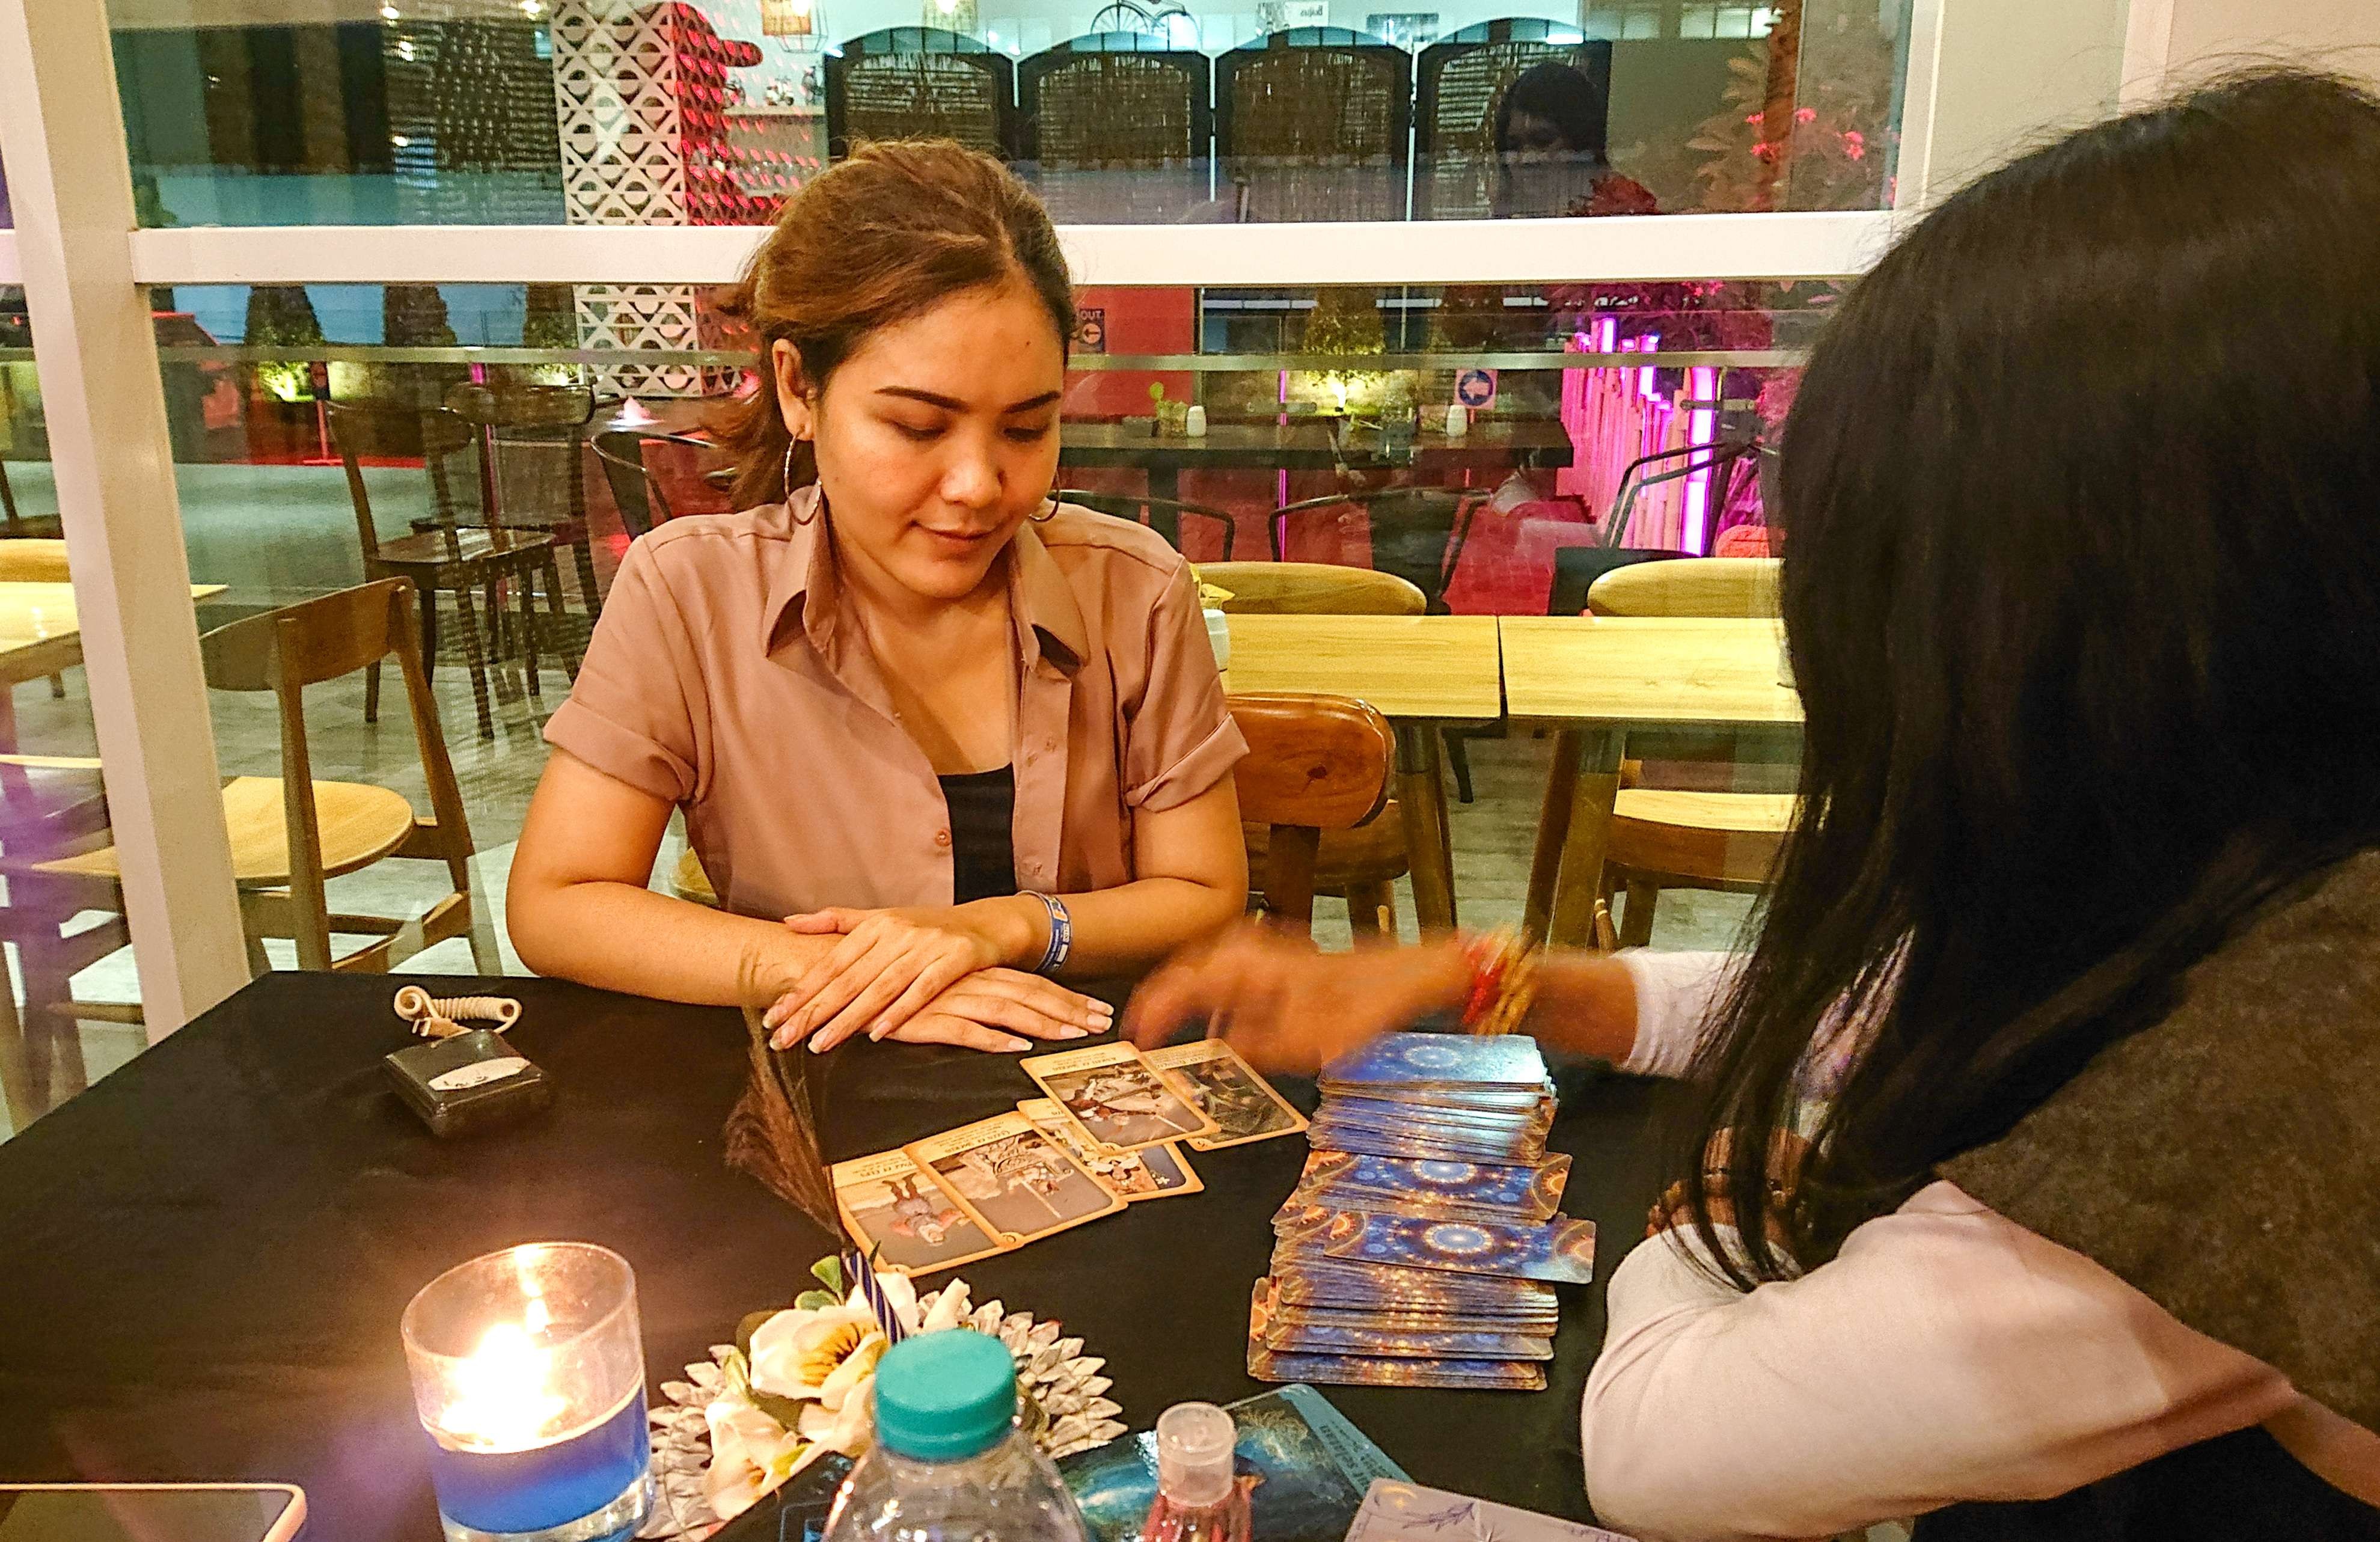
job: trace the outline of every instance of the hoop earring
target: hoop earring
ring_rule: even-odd
[[[800,441],[789,438],[783,461],[783,477],[785,501],[790,508],[794,489],[791,480],[793,461],[795,449]],[[795,516],[792,522],[798,527],[806,527],[815,521],[825,504],[821,487],[820,498],[808,518]]]
[[[1058,511],[1059,505],[1054,498],[1045,496],[1044,504],[1041,511],[1029,516],[1032,522],[1038,524],[1045,524],[1052,520]]]

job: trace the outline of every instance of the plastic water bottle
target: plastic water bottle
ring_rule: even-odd
[[[1087,1542],[1083,1518],[1050,1463],[1015,1426],[1016,1390],[1013,1360],[1000,1342],[972,1330],[957,1330],[908,1338],[883,1355],[876,1378],[876,1445],[854,1465],[828,1515],[823,1542]]]
[[[1160,1490],[1143,1526],[1143,1542],[1250,1542],[1251,1507],[1247,1487],[1235,1475],[1235,1427],[1229,1413],[1210,1403],[1186,1402],[1169,1409],[1156,1424]]]

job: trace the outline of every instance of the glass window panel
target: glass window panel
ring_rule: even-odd
[[[783,196],[866,137],[946,134],[1010,158],[1066,223],[1483,217],[1516,207],[1498,195],[1512,166],[1560,163],[1585,188],[1538,213],[1738,211],[1727,196],[1754,176],[1743,135],[1711,131],[1759,107],[1738,101],[1746,55],[1763,80],[1857,79],[1864,138],[1888,138],[1898,115],[1901,1],[1808,0],[1773,30],[1746,6],[1592,4],[1549,15],[1484,0],[1409,12],[1321,0],[1271,0],[1248,11],[1203,10],[1168,0],[722,0],[651,7],[622,0],[402,0],[346,6],[346,19],[295,25],[256,0],[109,0],[130,151],[144,225],[702,225],[765,223]],[[1829,191],[1828,207],[1883,207],[1877,178],[1854,179]],[[1617,178],[1630,196],[1594,198],[1595,181]]]
[[[1577,610],[1601,551],[1763,550],[1767,455],[1802,352],[1840,290],[1834,285],[1695,284],[1293,288],[1084,287],[1063,411],[1059,490],[1158,528],[1199,563],[1281,556],[1399,573],[1436,609],[1483,614]],[[564,697],[594,607],[635,534],[660,520],[733,510],[725,454],[702,443],[747,378],[750,352],[696,289],[662,288],[644,297],[682,312],[672,342],[638,352],[579,347],[580,308],[607,299],[590,285],[266,289],[178,287],[170,297],[179,329],[164,354],[193,576],[229,586],[217,603],[239,613],[316,596],[363,579],[363,542],[341,459],[348,407],[394,407],[355,449],[378,542],[496,521],[567,531],[557,565],[562,616],[503,582],[492,626],[485,590],[473,590],[477,638],[463,630],[460,593],[442,595],[433,692],[476,839],[479,894],[498,905],[525,805],[547,754],[538,731]],[[1469,744],[1475,798],[1454,812],[1465,919],[1485,926],[1517,912],[1548,746],[1522,731]],[[401,710],[367,724],[360,681],[312,691],[318,774],[423,792]],[[499,395],[572,395],[588,419],[494,432],[487,475],[439,407],[476,386]],[[275,752],[269,708],[218,696],[214,715],[225,772],[269,774]],[[1680,896],[1661,902],[1663,945],[1720,939],[1742,916],[1741,900]],[[357,904],[402,914],[434,900],[443,871],[381,874]],[[471,968],[459,941],[423,955],[423,968]],[[1193,439],[1177,415],[1203,406],[1208,431]],[[539,644],[538,692],[529,692],[525,628]],[[475,647],[486,682],[487,732],[472,681]],[[1341,936],[1342,910],[1324,901],[1322,935]],[[1460,437],[1447,434],[1449,406],[1469,402]],[[679,851],[673,838],[656,869],[666,888]]]

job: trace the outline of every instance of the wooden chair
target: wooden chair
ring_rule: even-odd
[[[1620,944],[1638,947],[1649,943],[1658,895],[1666,888],[1755,893],[1767,882],[1796,809],[1793,795],[1644,784],[1685,780],[1681,765],[1623,762],[1604,868],[1605,902],[1626,896],[1618,907]],[[1702,558],[1645,564],[1615,569],[1597,579],[1588,593],[1588,608],[1598,616],[1773,617],[1778,613],[1778,562],[1767,558]],[[1695,758],[1705,765],[1726,768],[1733,758],[1732,743],[1720,738]]]
[[[501,960],[468,865],[475,850],[416,637],[416,590],[407,579],[384,579],[234,623],[201,638],[208,685],[217,690],[274,694],[281,710],[281,777],[232,777],[221,794],[252,970],[269,969],[262,943],[270,936],[295,939],[301,968],[378,973],[443,940],[466,937],[481,973],[500,973]],[[402,794],[376,784],[312,781],[302,691],[366,669],[394,654],[400,668],[432,814],[421,819]],[[453,887],[419,916],[407,919],[330,911],[325,882],[394,857],[443,862]],[[69,904],[122,914],[115,849],[109,844],[86,853],[5,868],[13,896],[21,883]],[[70,970],[37,969],[28,953],[28,995],[63,1002]],[[331,953],[333,933],[369,934],[381,939],[341,957]],[[34,994],[36,973],[50,984],[54,997]]]
[[[8,480],[5,457],[0,457],[0,534],[11,539],[55,539],[61,535],[61,517],[57,515],[25,516],[20,514]]]
[[[425,669],[436,667],[439,593],[455,595],[480,738],[495,737],[487,674],[507,579],[524,605],[533,604],[535,580],[543,577],[550,609],[558,625],[563,616],[554,540],[549,534],[464,524],[453,516],[452,465],[472,443],[469,426],[455,413],[388,404],[334,402],[324,410],[346,475],[368,581],[403,577],[420,593],[420,649]],[[432,530],[384,542],[378,534],[360,457],[411,436],[406,431],[415,423],[441,517]],[[542,699],[534,627],[520,626],[529,694]],[[365,721],[378,722],[380,672],[376,662],[367,673]],[[475,594],[486,601],[490,625],[483,635],[474,601]],[[565,654],[569,673],[575,677],[577,660]]]
[[[1232,595],[1219,607],[1228,613],[1417,615],[1423,612],[1420,591],[1393,575],[1319,564],[1227,563],[1200,565],[1201,577]],[[1358,936],[1395,935],[1394,881],[1410,869],[1400,806],[1390,797],[1380,818],[1361,824],[1323,827],[1311,886],[1346,900],[1352,930]],[[1269,872],[1271,856],[1269,821],[1248,812],[1243,805],[1244,835],[1252,874]]]
[[[720,908],[719,897],[696,851],[689,845],[684,849],[673,870],[671,884],[672,892],[677,898],[711,908]]]
[[[1230,708],[1251,752],[1235,766],[1234,782],[1244,821],[1268,831],[1259,890],[1266,911],[1287,924],[1310,933],[1314,895],[1321,878],[1319,852],[1325,836],[1395,821],[1387,795],[1394,757],[1393,735],[1386,719],[1364,702],[1342,697],[1284,694],[1254,694],[1231,698]]]
[[[1234,547],[1236,523],[1230,512],[1199,504],[1140,494],[1061,490],[1050,494],[1057,502],[1069,503],[1152,528],[1178,551],[1182,550],[1182,528],[1184,518],[1214,524],[1219,528],[1222,559],[1230,562]]]

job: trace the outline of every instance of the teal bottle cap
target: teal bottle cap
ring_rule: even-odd
[[[890,1452],[917,1461],[955,1461],[977,1455],[997,1444],[1012,1429],[1016,1409],[1015,1371],[1009,1353],[998,1340],[963,1329],[915,1336],[892,1347],[879,1363],[875,1384],[877,1437]]]

